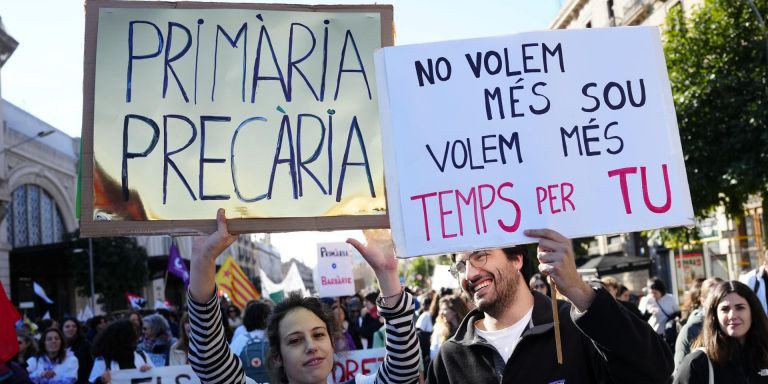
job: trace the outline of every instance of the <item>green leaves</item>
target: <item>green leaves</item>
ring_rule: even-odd
[[[768,92],[766,88],[766,52],[765,31],[761,30],[751,9],[744,0],[708,0],[686,19],[680,6],[673,7],[668,14],[664,34],[666,59],[675,103],[694,210],[700,215],[704,215],[722,203],[730,215],[742,215],[744,204],[750,196],[763,191],[768,183]],[[768,0],[754,0],[763,14],[768,13]]]

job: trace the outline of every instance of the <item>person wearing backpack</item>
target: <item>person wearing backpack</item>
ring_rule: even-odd
[[[265,332],[267,325],[267,321],[271,312],[271,308],[264,301],[256,301],[250,303],[246,308],[243,317],[243,322],[246,332],[235,337],[230,345],[231,350],[241,361],[245,371],[245,375],[258,383],[265,383],[269,382],[266,361],[269,349],[269,344]]]
[[[134,327],[130,320],[122,319],[109,324],[106,329],[96,336],[93,346],[94,364],[89,377],[89,382],[96,384],[109,383],[111,379],[111,370],[132,369],[136,368],[143,372],[150,370],[154,365],[144,352],[136,351],[138,338]]]

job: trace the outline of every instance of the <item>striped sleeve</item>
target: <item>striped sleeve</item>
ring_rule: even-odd
[[[214,294],[206,303],[198,303],[188,294],[188,301],[190,326],[189,361],[192,368],[199,378],[202,384],[223,384],[246,383],[243,369],[240,359],[232,353],[226,341],[221,315],[218,303],[218,297]]]
[[[386,355],[384,363],[377,372],[375,383],[384,384],[418,383],[418,371],[420,356],[418,341],[415,331],[414,320],[415,309],[412,295],[404,291],[397,304],[391,308],[378,307],[378,311],[386,320]]]

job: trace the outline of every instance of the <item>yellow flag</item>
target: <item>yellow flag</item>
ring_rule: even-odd
[[[220,291],[228,296],[231,302],[239,308],[244,309],[247,303],[251,300],[256,300],[260,299],[260,295],[251,282],[239,266],[231,255],[229,255],[219,270],[216,275],[216,283]]]

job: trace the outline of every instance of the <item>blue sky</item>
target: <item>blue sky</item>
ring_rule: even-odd
[[[1,71],[0,91],[3,97],[73,137],[81,136],[84,13],[83,0],[2,0],[0,4],[0,16],[7,32],[19,42],[19,46]],[[500,35],[547,29],[564,0],[495,0],[491,1],[423,0],[397,1],[393,3],[398,45]],[[331,233],[309,233],[275,234],[272,238],[273,244],[279,249],[284,260],[296,258],[314,267],[317,242],[342,241],[348,237],[362,238],[361,231],[344,231]],[[280,0],[273,2],[315,4],[372,3],[364,0],[300,1]]]

